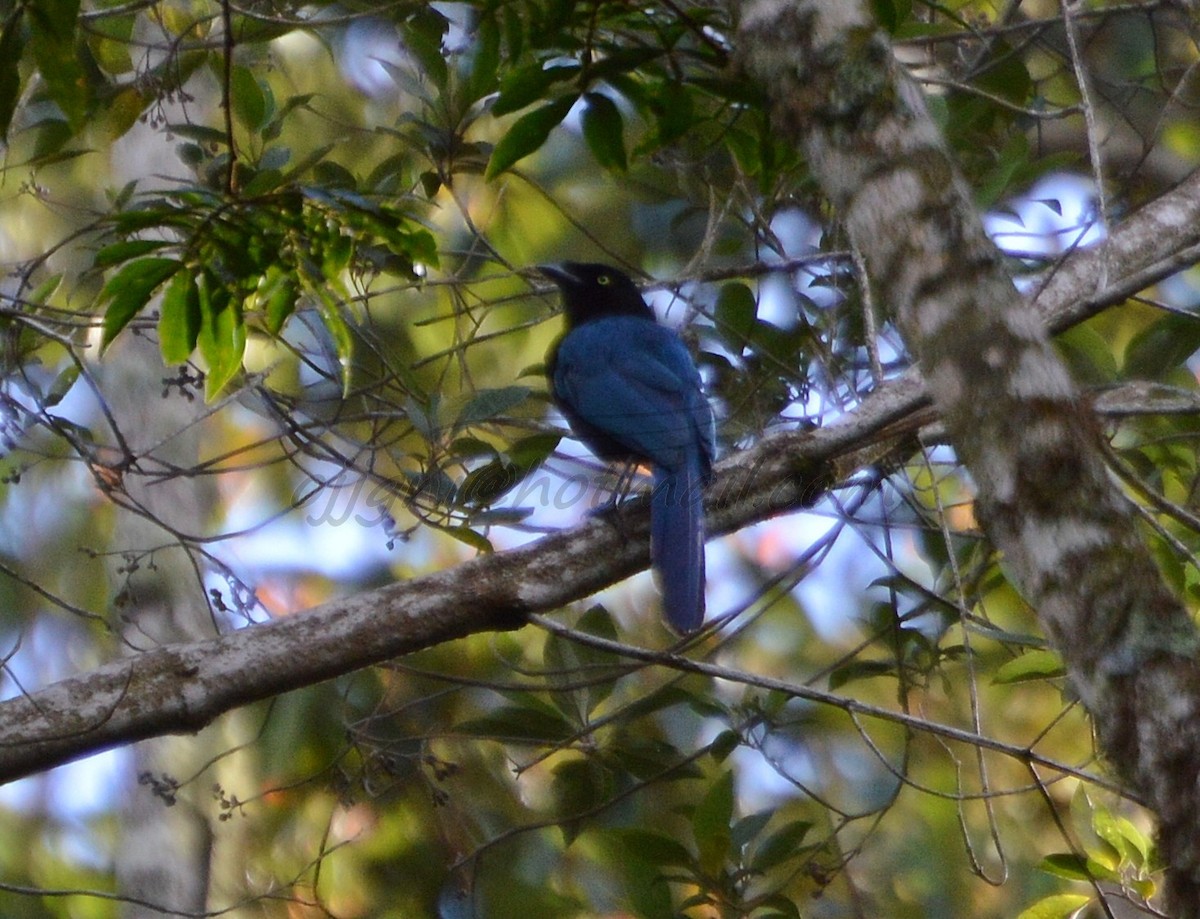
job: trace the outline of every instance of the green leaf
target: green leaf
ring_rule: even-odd
[[[130,49],[133,45],[132,38],[136,18],[133,14],[122,16],[106,16],[101,19],[92,18],[89,22],[87,44],[97,65],[111,75],[119,75],[128,73],[134,69],[134,63]]]
[[[695,125],[694,105],[691,91],[681,83],[671,81],[656,85],[653,97],[655,101],[655,113],[658,130],[656,141],[659,145],[667,145],[683,136]],[[744,84],[748,81],[738,81]]]
[[[200,326],[197,337],[197,347],[207,366],[205,391],[207,400],[213,400],[240,370],[246,341],[246,333],[238,304],[233,301],[227,290],[204,271],[196,280],[200,312]]]
[[[632,827],[615,831],[624,849],[631,857],[659,867],[685,867],[691,864],[692,856],[688,849],[675,839],[665,834],[650,830]]]
[[[442,528],[444,532],[468,546],[483,554],[489,554],[495,549],[490,541],[477,531],[467,526],[450,526]]]
[[[740,819],[735,822],[731,831],[731,841],[735,849],[740,850],[747,846],[756,839],[774,816],[776,812],[772,809],[759,812]]]
[[[647,715],[675,706],[690,704],[695,697],[686,690],[674,684],[668,684],[630,703],[625,710],[626,718],[630,719]]]
[[[264,323],[268,332],[273,335],[279,335],[287,319],[291,316],[296,307],[298,287],[294,277],[276,265],[272,265],[268,268],[256,293],[256,303],[264,310]]]
[[[74,385],[80,374],[80,366],[75,363],[71,363],[60,372],[43,398],[44,403],[46,407],[53,407],[59,404]]]
[[[241,171],[250,174],[249,178],[241,184],[241,195],[251,198],[264,195],[276,189],[282,184],[283,176],[280,170],[272,168],[268,168],[253,172],[248,167]]]
[[[1079,894],[1059,894],[1046,897],[1020,913],[1017,919],[1072,919],[1080,910],[1091,902],[1091,896]]]
[[[288,117],[295,109],[305,106],[314,98],[315,93],[301,93],[286,98],[282,106],[277,106],[268,123],[263,129],[263,134],[266,139],[271,140],[277,138],[282,131],[284,124],[290,121]],[[323,156],[328,148],[317,148],[322,151],[318,157]]]
[[[342,165],[331,161],[318,161],[312,168],[313,177],[316,183],[327,188],[334,188],[355,189],[357,185],[357,180],[352,172]]]
[[[543,650],[543,666],[548,684],[553,688],[549,695],[556,707],[573,723],[581,726],[586,723],[584,712],[585,699],[583,694],[575,684],[581,679],[580,664],[574,643],[562,638],[549,636]]]
[[[559,825],[568,846],[578,834],[581,827],[579,821],[570,819],[585,814],[597,808],[612,794],[612,775],[593,757],[565,760],[554,768],[551,789],[557,816],[564,822]]]
[[[456,500],[459,505],[483,507],[491,503],[512,489],[524,476],[526,471],[511,463],[500,459],[496,459],[472,470],[465,476],[457,491]]]
[[[733,127],[725,134],[724,143],[742,171],[751,177],[759,175],[762,171],[761,143],[758,137],[750,133]]]
[[[1124,353],[1124,374],[1128,377],[1139,379],[1160,379],[1170,371],[1180,366],[1200,348],[1200,316],[1169,314],[1141,330],[1129,342]]]
[[[206,145],[217,147],[224,147],[227,143],[227,135],[222,131],[206,125],[191,124],[184,122],[179,123],[171,123],[166,126],[168,135],[184,137]]]
[[[42,282],[30,293],[26,299],[27,303],[40,305],[46,303],[49,299],[57,290],[61,283],[63,276],[60,272],[51,276]]]
[[[666,778],[671,781],[701,777],[702,773],[695,764],[679,765],[683,756],[677,748],[664,741],[650,739],[629,734],[625,734],[613,739],[605,745],[605,755],[631,775],[640,780],[658,780],[667,772]],[[622,712],[628,715],[628,707]]]
[[[515,4],[507,3],[500,5],[504,19],[504,31],[505,43],[508,49],[509,59],[513,61],[521,59],[525,40],[525,29],[521,15],[515,7]]]
[[[22,19],[16,12],[21,8],[16,6],[6,19],[0,32],[0,141],[7,141],[8,130],[20,95],[20,77],[19,66],[21,58],[21,39]]]
[[[561,893],[543,879],[526,880],[517,872],[508,872],[500,884],[491,884],[487,892],[488,915],[500,919],[519,917],[523,919],[546,919],[550,917],[577,917],[585,915],[587,911],[583,903],[576,897],[569,894]],[[441,919],[472,919],[483,914],[477,910],[476,898],[469,894],[460,896],[459,889],[451,881],[443,888],[444,894],[439,902],[437,912],[421,910],[423,914]],[[402,911],[388,910],[390,916],[405,915]]]
[[[756,320],[757,304],[753,293],[749,286],[740,282],[731,282],[722,286],[719,292],[714,313],[715,326],[720,337],[738,353],[749,343]]]
[[[863,660],[855,660],[836,668],[829,675],[828,683],[830,690],[835,690],[853,681],[881,676],[894,676],[898,665],[893,661]]]
[[[583,95],[585,106],[582,113],[582,129],[584,138],[597,162],[604,168],[624,171],[628,168],[624,140],[624,122],[618,106],[608,97],[600,93],[590,92]]]
[[[455,731],[462,734],[489,738],[504,741],[551,742],[565,739],[575,731],[574,726],[557,712],[538,706],[504,705],[482,716],[466,720],[456,725]]]
[[[549,433],[539,433],[521,439],[513,444],[504,451],[514,464],[526,468],[532,468],[540,464],[553,453],[561,439],[561,435]]]
[[[1123,882],[1144,900],[1148,902],[1153,900],[1157,896],[1158,890],[1158,886],[1155,879],[1151,877],[1139,877]]]
[[[30,32],[30,46],[41,76],[51,96],[67,120],[72,130],[79,130],[85,120],[88,102],[88,85],[76,49],[76,26],[81,0],[34,0],[25,6]]]
[[[1126,848],[1131,862],[1137,867],[1147,869],[1151,867],[1154,860],[1154,845],[1151,839],[1129,820],[1121,816],[1115,816],[1114,819],[1117,832],[1133,847],[1133,851],[1137,853],[1138,858],[1133,858],[1133,853]]]
[[[160,350],[164,363],[170,365],[181,364],[187,361],[196,346],[201,320],[199,293],[194,279],[190,271],[182,270],[176,273],[164,293],[158,327]]]
[[[911,12],[911,0],[872,0],[872,6],[877,20],[888,32],[895,33],[900,24],[907,20]]]
[[[581,632],[615,642],[618,636],[616,624],[607,608],[601,604],[593,604],[576,623],[576,629]],[[612,654],[604,650],[580,644],[574,650],[581,666],[594,673],[599,672],[600,668],[620,666],[620,662],[616,660]],[[616,679],[595,681],[584,689],[586,700],[586,710],[589,715],[601,704],[609,698],[617,684]]]
[[[755,851],[751,864],[754,871],[763,872],[780,865],[798,854],[804,840],[812,826],[811,821],[795,820],[785,824],[769,836]]]
[[[482,390],[477,393],[463,406],[454,422],[456,428],[466,427],[492,419],[509,411],[527,400],[532,391],[527,387],[514,385],[495,389]]]
[[[1070,880],[1088,881],[1092,877],[1085,857],[1072,853],[1055,853],[1044,857],[1037,867],[1041,870],[1052,875]]]
[[[162,207],[151,207],[147,206],[123,211],[113,215],[114,228],[119,232],[125,234],[135,233],[142,230],[164,226],[187,226],[187,219],[176,208]]]
[[[1016,632],[997,628],[990,625],[981,623],[974,627],[977,632],[986,639],[1007,645],[1039,649],[1044,649],[1047,643],[1044,638],[1036,634]]]
[[[343,393],[348,392],[351,384],[352,358],[354,341],[352,331],[343,314],[340,305],[329,290],[324,285],[311,285],[309,289],[315,294],[319,313],[327,330],[333,339],[340,364],[343,387]]]
[[[268,116],[268,103],[263,88],[255,74],[247,66],[239,65],[232,69],[230,85],[231,102],[234,114],[244,127],[254,132],[264,124]]]
[[[97,252],[93,259],[93,267],[104,268],[114,265],[162,248],[171,244],[162,240],[146,240],[136,239],[118,242],[104,247]]]
[[[146,305],[156,288],[182,267],[182,263],[175,259],[151,257],[128,262],[105,285],[101,292],[100,301],[109,303],[104,315],[101,348],[106,348],[135,315]]]
[[[560,123],[578,99],[578,94],[568,94],[546,104],[519,118],[495,146],[485,171],[485,180],[491,180],[508,169],[519,160],[537,150],[544,144],[552,129]]]
[[[1134,843],[1142,865],[1146,863],[1149,857],[1150,846],[1149,841],[1126,819],[1113,814],[1109,809],[1098,804],[1093,804],[1092,825],[1097,835],[1118,854],[1120,865],[1130,862],[1132,853],[1130,843]]]
[[[448,26],[446,18],[436,10],[426,7],[421,9],[413,16],[402,30],[404,45],[418,62],[420,71],[432,81],[439,91],[444,92],[448,82],[448,71],[443,48],[443,39]]]
[[[1055,346],[1066,363],[1074,379],[1085,385],[1103,385],[1113,382],[1120,373],[1109,337],[1101,334],[1092,324],[1084,323],[1067,330],[1054,338]]]
[[[328,240],[323,250],[321,267],[323,276],[331,283],[335,284],[340,283],[341,275],[349,266],[353,256],[354,248],[354,241],[349,235],[339,234]]]
[[[705,90],[721,99],[752,109],[762,109],[766,107],[767,98],[761,86],[756,82],[729,76],[715,77],[699,76],[688,83]],[[691,107],[689,98],[687,106]]]
[[[701,867],[709,874],[716,875],[724,864],[731,848],[731,825],[734,801],[733,771],[725,771],[711,786],[692,814],[692,834],[698,850]]]
[[[498,455],[496,447],[486,441],[470,436],[462,436],[454,439],[447,448],[447,455],[455,458],[468,459],[484,456],[494,457]]]
[[[724,730],[710,743],[709,754],[716,762],[723,762],[741,743],[741,735],[732,730]]]
[[[533,513],[533,509],[528,507],[522,508],[500,507],[485,509],[473,514],[471,518],[472,525],[481,526],[486,525],[509,526],[515,526],[521,523]]]
[[[425,192],[425,198],[434,198],[442,186],[442,177],[432,170],[427,170],[427,172],[421,173],[421,190]]]
[[[1017,177],[1028,170],[1031,154],[1029,142],[1025,135],[1017,133],[1013,135],[999,152],[992,167],[974,183],[975,198],[978,206],[982,209],[992,208],[1003,198],[1011,194]]]
[[[1002,665],[998,668],[993,678],[994,684],[1008,684],[1062,677],[1066,672],[1061,656],[1055,652],[1047,649],[1029,651]]]
[[[785,329],[766,321],[760,320],[755,323],[751,340],[751,347],[780,366],[794,366],[799,363],[799,359],[804,349],[811,341],[811,333],[805,324],[801,323],[790,329]]]
[[[521,379],[529,376],[540,378],[544,377],[546,373],[546,367],[544,362],[536,362],[522,368],[515,376],[516,379]]]
[[[802,919],[798,906],[784,894],[775,894],[765,898],[761,901],[760,908],[771,908],[776,911],[768,912],[758,912],[754,913],[754,919]]]
[[[388,236],[388,243],[393,252],[408,259],[407,269],[411,272],[412,266],[418,264],[434,268],[440,266],[436,239],[432,233],[424,229],[416,229],[410,230],[396,229]]]
[[[612,863],[621,867],[623,886],[630,907],[639,919],[675,919],[679,914],[674,909],[670,887],[662,870],[663,865],[690,866],[691,859],[686,849],[665,835],[651,832],[631,829],[616,832],[607,840],[612,850]]]
[[[1026,66],[1026,58],[1020,54],[1006,41],[1001,40],[990,43],[991,56],[981,68],[977,84],[984,89],[1007,99],[1017,105],[1025,105],[1035,84]]]
[[[496,85],[500,62],[500,30],[493,13],[489,14],[482,14],[477,25],[469,79],[464,88],[465,97],[463,103],[470,105],[493,91]]]
[[[491,112],[495,117],[512,113],[542,99],[553,84],[573,78],[582,69],[578,63],[562,64],[544,66],[542,61],[537,61],[508,72],[501,82],[499,95],[491,107]]]

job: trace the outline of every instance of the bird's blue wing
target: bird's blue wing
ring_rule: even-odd
[[[553,382],[556,397],[584,428],[598,431],[630,454],[667,469],[681,469],[698,455],[705,478],[712,458],[712,415],[701,389],[700,378],[684,345],[673,331],[643,320],[619,317],[588,323],[566,335],[558,350]]]

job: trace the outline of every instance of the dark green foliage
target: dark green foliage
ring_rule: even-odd
[[[489,160],[485,177],[492,178],[507,170],[519,160],[539,149],[546,141],[552,131],[566,116],[579,97],[575,94],[567,94],[544,104],[520,117],[496,145]]]
[[[17,105],[20,88],[20,57],[18,50],[20,46],[22,21],[18,14],[19,8],[14,8],[0,26],[0,140],[6,139],[10,124]]]
[[[595,158],[602,166],[623,171],[628,167],[624,139],[624,122],[619,108],[613,101],[603,94],[593,92],[584,94],[585,107],[582,114],[582,124],[583,134]]]
[[[220,393],[240,370],[248,326],[276,336],[305,296],[315,303],[335,341],[339,358],[348,374],[351,365],[353,344],[342,305],[348,298],[344,274],[384,269],[414,278],[417,267],[437,267],[437,251],[432,235],[406,212],[343,189],[295,186],[232,202],[200,189],[149,199],[114,219],[114,232],[122,236],[152,232],[174,237],[174,243],[130,237],[100,249],[94,260],[96,267],[120,266],[105,285],[104,345],[108,345],[145,306],[163,283],[179,273],[165,293],[160,311],[159,338],[165,362],[182,363],[198,345],[209,367],[207,391],[210,398]],[[178,254],[174,259],[143,254],[168,249]]]
[[[1185,314],[1168,314],[1142,329],[1129,342],[1125,349],[1123,367],[1125,376],[1135,379],[1161,379],[1192,357],[1200,348],[1200,316]]]
[[[80,8],[80,0],[32,0],[25,7],[26,19],[29,30],[29,45],[50,96],[57,105],[72,129],[80,129],[89,104],[88,87],[77,50],[77,19]]]

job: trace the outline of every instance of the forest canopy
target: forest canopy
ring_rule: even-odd
[[[1197,17],[1183,2],[873,1],[840,66],[818,55],[786,99],[772,81],[779,48],[745,38],[770,13],[821,24],[830,4],[493,0],[448,3],[0,0],[0,649],[0,913],[33,917],[177,915],[354,916],[1066,916],[1164,915],[1162,889],[1178,850],[1154,844],[1165,816],[1144,775],[1130,776],[1076,662],[1084,654],[1032,600],[1015,552],[998,550],[975,458],[1001,451],[959,441],[962,422],[924,389],[901,293],[922,254],[1011,276],[1078,389],[1111,485],[1166,589],[1191,616],[1197,599],[1198,251]],[[693,354],[717,417],[718,471],[709,495],[709,628],[683,640],[663,628],[647,547],[646,476],[612,509],[623,476],[578,443],[546,394],[545,352],[562,330],[558,293],[535,266],[567,259],[611,264],[628,273]],[[998,248],[987,258],[913,238],[886,270],[825,172],[839,141],[865,155],[875,105],[909,106],[955,170],[912,156],[911,173],[968,202]],[[1014,393],[1036,391],[1044,377],[1016,366]],[[789,111],[828,141],[797,143]]]

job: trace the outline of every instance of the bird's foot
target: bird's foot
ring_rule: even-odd
[[[632,487],[640,466],[634,462],[629,462],[623,466],[607,498],[601,503],[591,508],[586,512],[586,516],[591,518],[609,514],[626,501],[636,496],[632,494]]]

